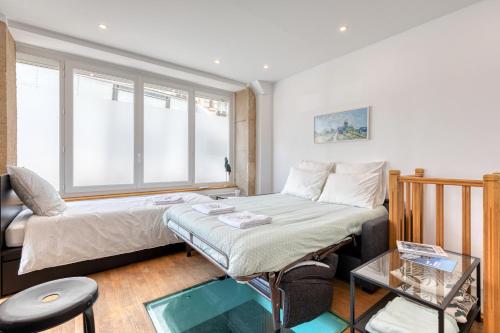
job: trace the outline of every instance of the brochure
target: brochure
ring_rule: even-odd
[[[397,245],[399,252],[403,253],[407,253],[424,256],[435,257],[446,257],[448,256],[444,250],[439,246],[424,244],[410,242],[402,241],[397,241]]]
[[[439,270],[452,273],[457,263],[455,260],[451,260],[446,258],[436,257],[432,257],[415,255],[406,253],[400,256],[400,258],[408,261]]]

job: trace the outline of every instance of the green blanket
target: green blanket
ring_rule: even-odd
[[[189,231],[195,235],[194,243],[222,265],[227,267],[228,274],[234,277],[248,276],[255,273],[277,271],[308,254],[337,243],[350,235],[360,233],[362,224],[370,220],[383,218],[388,216],[387,210],[382,206],[372,209],[316,202],[288,195],[273,194],[267,195],[223,200],[224,204],[234,205],[237,211],[247,210],[257,214],[264,214],[272,217],[271,224],[254,227],[247,229],[239,229],[226,225],[219,221],[217,216],[208,216],[193,210],[189,204],[179,205],[170,208],[165,214],[164,218],[169,228],[187,236]],[[215,251],[211,251],[201,240],[210,243],[226,256],[222,255]]]

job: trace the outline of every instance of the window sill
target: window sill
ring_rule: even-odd
[[[221,185],[212,185],[197,187],[184,187],[170,188],[162,190],[147,191],[129,192],[122,193],[104,194],[90,195],[86,196],[68,197],[62,198],[67,202],[89,200],[99,199],[116,198],[135,196],[141,196],[161,194],[171,193],[178,192],[197,192],[215,190],[237,188],[237,186],[233,184],[225,184]]]

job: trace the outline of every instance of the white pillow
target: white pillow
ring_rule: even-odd
[[[385,170],[385,164],[387,164],[384,161],[380,162],[356,163],[336,163],[336,173],[341,174],[349,174],[372,173],[378,173],[380,176],[380,180],[376,198],[376,205],[383,205],[386,198],[387,176]]]
[[[318,201],[323,202],[348,205],[372,209],[379,206],[376,201],[377,197],[380,179],[380,175],[376,173],[341,174],[333,173],[329,175],[324,188]]]
[[[317,200],[321,193],[324,184],[327,177],[329,173],[328,171],[313,171],[303,170],[298,168],[292,167],[291,169],[284,188],[281,194],[288,194],[313,200]]]
[[[52,185],[32,171],[26,168],[11,166],[7,168],[10,178],[10,182],[12,187],[23,203],[37,215],[44,216],[51,216],[58,215],[64,211],[66,207],[65,203],[61,198],[59,194]]]
[[[329,162],[324,162],[308,160],[302,160],[299,165],[298,168],[303,170],[314,171],[326,171],[331,172],[333,168],[334,164],[335,163]]]

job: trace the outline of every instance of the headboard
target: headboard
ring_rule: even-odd
[[[5,231],[9,225],[14,219],[21,211],[23,206],[20,200],[12,189],[9,178],[9,175],[5,174],[0,176],[0,225],[1,229],[0,238],[0,249],[4,249],[5,239]]]

